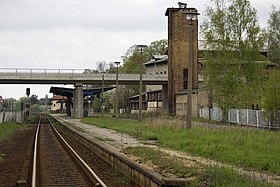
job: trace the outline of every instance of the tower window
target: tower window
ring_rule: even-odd
[[[188,69],[183,69],[183,89],[187,89],[188,87]]]

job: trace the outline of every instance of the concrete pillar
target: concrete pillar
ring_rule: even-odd
[[[168,97],[168,85],[162,85],[162,109],[163,113],[169,113],[168,106],[169,106]]]
[[[71,97],[67,97],[66,106],[66,110],[67,116],[69,116],[70,118],[71,114]]]
[[[83,84],[81,83],[77,83],[75,84],[74,97],[74,104],[73,108],[74,108],[73,112],[74,114],[74,118],[82,118],[83,116],[83,86],[82,88]]]

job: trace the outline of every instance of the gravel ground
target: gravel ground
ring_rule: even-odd
[[[88,148],[75,139],[71,134],[72,134],[69,130],[61,125],[55,127],[57,128],[57,129],[60,133],[72,147],[84,160],[92,169],[101,179],[108,187],[134,187],[137,186],[133,183],[127,178],[123,176],[107,163],[104,161]]]
[[[26,182],[26,186],[31,186],[30,180],[28,176],[31,172],[30,164],[32,163],[32,159],[33,141],[36,128],[36,125],[29,125],[19,129],[0,142],[0,153],[4,159],[0,161],[0,187],[10,187],[17,186],[18,181]],[[70,141],[76,149],[80,152],[82,157],[86,157],[86,160],[93,169],[101,172],[97,172],[109,187],[131,187],[136,185],[131,183],[127,179],[122,176],[110,166],[101,159],[93,155],[94,154],[70,137],[72,136],[67,136],[68,141]]]
[[[0,152],[4,159],[0,161],[0,186],[7,187],[16,186],[17,182],[21,180],[25,180],[28,182],[29,167],[31,160],[32,156],[33,142],[33,137],[36,125],[29,125],[25,128],[21,128],[17,130],[12,134],[10,135],[4,140],[0,142]]]

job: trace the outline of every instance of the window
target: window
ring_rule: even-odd
[[[158,101],[162,101],[162,92],[159,92],[158,95]]]
[[[187,89],[188,87],[188,69],[183,69],[183,89]]]

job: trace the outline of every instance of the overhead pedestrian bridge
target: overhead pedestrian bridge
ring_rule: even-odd
[[[89,73],[83,69],[36,69],[14,68],[0,68],[0,84],[75,84],[100,84],[102,81],[102,73]],[[139,72],[129,72],[125,73],[118,73],[118,81],[120,85],[137,85],[139,82],[140,76]],[[165,85],[168,83],[168,79],[167,75],[158,74],[152,75],[143,74],[143,85]],[[116,73],[104,73],[104,84],[116,84]]]
[[[83,115],[83,98],[84,94],[83,85],[100,85],[103,83],[107,85],[115,85],[116,83],[117,73],[97,73],[91,70],[79,69],[38,69],[16,68],[0,68],[0,84],[73,84],[75,88],[72,94],[73,98],[74,105],[73,116],[80,119]],[[168,86],[167,88],[168,80],[168,76],[163,74],[159,74],[151,75],[143,74],[142,79],[144,85],[162,85],[163,98],[167,98]],[[128,72],[124,73],[118,73],[118,85],[138,85],[140,80],[140,76],[139,72]],[[165,102],[168,99],[164,99]]]

